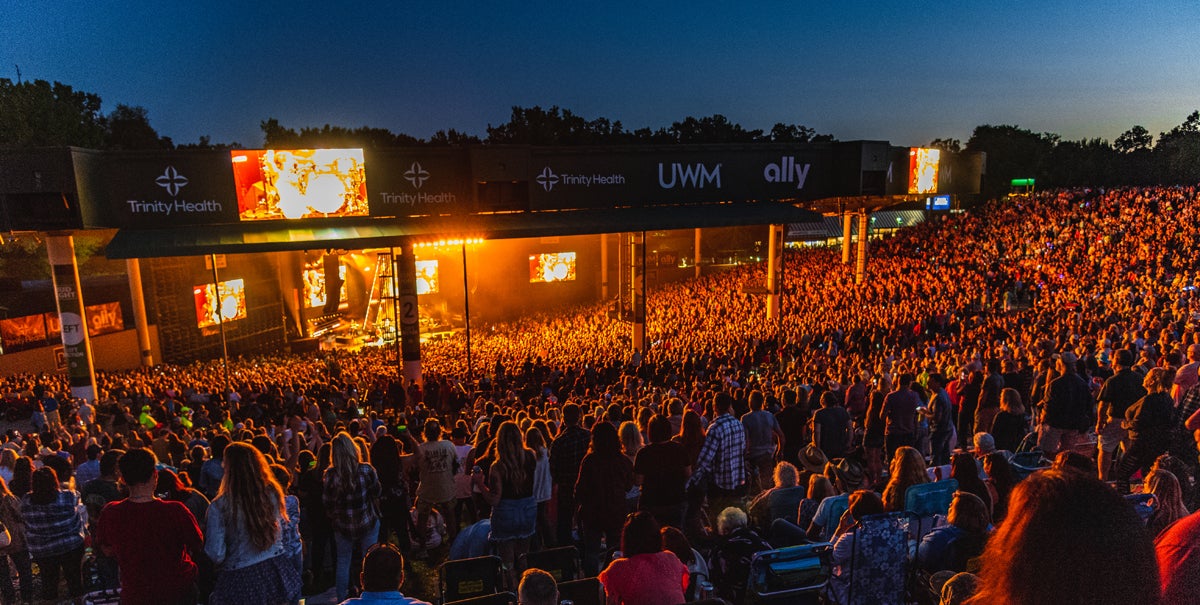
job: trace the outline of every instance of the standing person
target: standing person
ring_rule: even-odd
[[[1015,389],[1005,387],[1001,393],[1000,412],[994,416],[989,431],[993,436],[996,449],[1015,453],[1028,432],[1028,423],[1019,392]]]
[[[1166,451],[1170,438],[1170,433],[1173,423],[1174,402],[1169,393],[1173,379],[1172,372],[1163,368],[1152,368],[1142,382],[1148,394],[1126,409],[1124,425],[1129,432],[1130,444],[1129,449],[1118,464],[1116,474],[1117,488],[1122,493],[1129,493],[1129,477],[1138,469],[1145,475],[1157,457]]]
[[[756,493],[770,487],[770,480],[776,459],[780,454],[785,442],[785,437],[774,415],[764,409],[765,398],[762,392],[755,390],[749,396],[750,411],[741,418],[746,440],[746,459],[752,475],[752,489]]]
[[[581,410],[577,404],[567,403],[562,407],[563,425],[550,447],[549,461],[556,501],[557,517],[556,521],[557,537],[556,543],[560,545],[569,545],[575,542],[573,534],[574,512],[577,508],[574,492],[582,461],[587,453],[591,437],[588,431],[580,426]]]
[[[689,480],[689,486],[702,480],[707,486],[708,511],[715,513],[731,506],[744,509],[744,499],[746,495],[746,476],[745,459],[746,441],[744,427],[731,413],[733,399],[728,393],[722,392],[716,395],[713,402],[716,417],[709,426],[695,468],[695,473]]]
[[[497,431],[495,446],[496,458],[490,467],[486,482],[482,472],[473,473],[473,479],[488,503],[492,507],[490,541],[496,543],[511,586],[516,584],[519,577],[516,570],[516,564],[521,555],[529,552],[530,540],[536,530],[537,504],[534,498],[534,478],[536,471],[536,457],[533,451],[526,447],[518,425],[512,421],[504,421]]]
[[[975,411],[975,419],[974,426],[977,431],[985,431],[991,427],[993,419],[1000,412],[1001,398],[1001,393],[1006,385],[1001,372],[1001,364],[999,359],[992,358],[987,361],[987,375],[983,382],[978,398],[978,404]]]
[[[228,436],[219,433],[210,440],[211,457],[202,464],[199,480],[199,488],[211,501],[216,495],[222,482],[223,468],[223,453],[225,448],[230,442]]]
[[[625,495],[633,484],[633,465],[622,453],[617,431],[611,423],[597,422],[592,429],[590,446],[581,466],[575,489],[575,500],[578,504],[579,516],[583,534],[583,567],[586,574],[593,575],[599,572],[600,546],[602,535],[608,545],[615,545],[619,538],[621,526],[626,513]],[[731,422],[741,426],[730,416]]]
[[[1127,453],[1129,447],[1128,431],[1122,426],[1126,410],[1136,402],[1146,395],[1146,390],[1142,385],[1142,377],[1132,371],[1134,360],[1133,352],[1127,349],[1121,349],[1115,352],[1115,374],[1104,382],[1098,395],[1097,418],[1096,430],[1099,449],[1097,460],[1099,478],[1105,481],[1109,480],[1118,447],[1123,447]]]
[[[326,512],[332,521],[337,559],[335,578],[337,598],[345,599],[349,591],[350,569],[356,546],[359,553],[365,553],[370,546],[376,543],[379,531],[378,502],[381,492],[381,487],[375,468],[362,461],[360,450],[348,433],[340,432],[333,438],[331,454],[332,464],[323,477],[323,501]]]
[[[851,425],[851,416],[846,408],[838,405],[837,398],[832,392],[826,391],[820,397],[821,408],[813,415],[813,442],[822,452],[828,460],[844,457],[845,453],[849,448],[852,436]]]
[[[392,533],[396,534],[401,552],[408,552],[411,546],[408,528],[411,519],[410,512],[410,505],[406,483],[402,475],[402,464],[400,450],[396,439],[386,434],[378,438],[371,448],[371,464],[375,467],[381,486],[381,494],[379,503],[380,525],[379,542],[388,542]]]
[[[931,393],[927,409],[927,414],[929,419],[932,466],[941,466],[949,463],[951,451],[950,444],[955,428],[953,420],[953,412],[950,399],[946,387],[946,377],[939,373],[934,373],[929,376],[928,382]]]
[[[65,577],[71,598],[80,598],[83,594],[81,569],[84,546],[84,527],[79,498],[74,491],[60,489],[56,473],[49,467],[43,467],[33,472],[30,493],[23,497],[21,504],[21,514],[25,522],[26,542],[32,561],[41,569],[42,599],[56,600],[60,573]]]
[[[916,392],[910,388],[913,380],[912,373],[902,373],[899,377],[896,389],[886,395],[884,399],[882,413],[885,420],[885,450],[889,460],[898,448],[904,446],[914,446],[917,426],[917,409],[920,405],[920,400]]]
[[[784,436],[781,458],[793,464],[797,463],[799,453],[809,441],[807,432],[809,416],[800,405],[800,398],[804,397],[807,404],[807,390],[790,388],[783,391],[782,400],[783,408],[775,414],[776,420]]]
[[[442,438],[441,424],[436,420],[428,420],[421,431],[425,441],[418,446],[416,459],[419,477],[419,482],[416,492],[418,558],[424,558],[428,536],[427,528],[431,511],[435,509],[442,515],[447,527],[449,540],[453,540],[457,532],[457,524],[454,515],[456,495],[455,475],[458,462],[456,450],[451,442]]]
[[[21,601],[27,603],[32,601],[33,590],[32,566],[25,538],[25,524],[20,511],[20,500],[12,494],[4,480],[0,477],[0,523],[10,532],[10,542],[7,546],[0,548],[0,598],[6,603],[17,603],[17,595],[13,588],[9,561],[18,574]]]
[[[1200,344],[1191,344],[1187,349],[1187,359],[1188,363],[1179,368],[1175,376],[1171,390],[1171,395],[1177,408],[1182,403],[1183,398],[1187,391],[1200,382]]]
[[[686,482],[691,473],[691,465],[683,446],[671,440],[671,423],[665,416],[656,415],[649,421],[648,432],[651,443],[638,452],[633,465],[634,481],[642,486],[638,509],[652,514],[661,525],[682,528],[686,509]]]
[[[161,500],[154,495],[157,483],[156,457],[150,450],[139,448],[127,452],[119,461],[121,476],[129,491],[128,497],[105,506],[96,525],[94,541],[99,548],[116,559],[120,569],[121,603],[132,605],[190,605],[196,602],[195,582],[197,577],[195,556],[203,550],[203,538],[194,516],[182,502]]]
[[[1091,406],[1092,402],[1090,390],[1086,382],[1077,372],[1078,358],[1069,351],[1061,354],[1055,365],[1059,376],[1050,382],[1047,387],[1040,418],[1038,445],[1047,457],[1052,456],[1060,451],[1073,449],[1080,440],[1084,429],[1091,424]]]
[[[205,552],[219,569],[210,599],[210,605],[259,604],[265,605],[295,601],[300,597],[301,577],[286,552],[283,530],[287,523],[283,491],[270,470],[264,455],[248,443],[231,443],[224,450],[222,480],[216,497],[209,506],[205,530]]]
[[[534,476],[534,497],[537,504],[537,515],[536,534],[540,546],[549,546],[553,545],[554,536],[550,533],[550,526],[548,514],[548,507],[552,494],[552,483],[549,465],[549,455],[544,434],[536,426],[532,426],[525,432],[526,447],[535,453],[536,459],[536,464]]]

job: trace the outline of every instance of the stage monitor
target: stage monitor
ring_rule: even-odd
[[[303,271],[304,307],[309,308],[320,308],[325,306],[327,302],[327,282],[325,278],[325,272],[323,258],[316,261],[305,263]],[[346,264],[339,264],[338,272],[342,282],[346,280]],[[340,289],[339,302],[347,302],[347,292],[344,287]]]
[[[937,211],[947,211],[951,209],[951,196],[947,194],[930,197],[926,199],[926,210]]]
[[[424,260],[415,262],[416,274],[416,291],[418,295],[431,294],[438,293],[440,289],[439,284],[439,269],[437,260]]]
[[[240,221],[247,221],[336,217],[369,216],[365,179],[365,165],[362,149],[318,149],[314,150],[235,150],[231,152]]]
[[[224,321],[233,321],[247,318],[244,279],[235,279],[221,282],[219,292],[216,284],[203,284],[194,286],[193,290],[198,328],[205,328],[215,326]]]
[[[937,149],[923,148],[912,148],[909,153],[909,175],[908,194],[930,194],[937,192],[939,160],[941,152]]]
[[[576,277],[576,252],[559,252],[557,253],[546,253],[530,255],[529,259],[530,269],[530,283],[543,283],[563,281],[574,281]]]

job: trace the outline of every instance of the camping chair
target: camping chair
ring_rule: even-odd
[[[905,512],[909,513],[914,516],[913,539],[919,542],[935,526],[937,515],[947,515],[954,494],[958,488],[958,480],[950,478],[940,481],[910,486],[905,493]]]
[[[446,561],[439,566],[438,571],[440,599],[443,603],[494,594],[500,591],[502,584],[502,563],[499,557],[492,555],[465,559]]]
[[[545,550],[529,552],[520,556],[518,569],[525,569],[534,568],[543,570],[551,574],[557,582],[571,581],[579,579],[581,575],[581,567],[579,554],[576,546],[565,546]]]
[[[908,579],[909,541],[907,513],[892,513],[864,517],[853,532],[852,553],[849,569],[849,581],[847,589],[847,602],[851,605],[902,605],[905,601],[906,587]]]
[[[1050,467],[1050,462],[1043,458],[1042,452],[1038,451],[1027,451],[1014,454],[1010,462],[1015,478],[1019,481],[1036,471],[1045,469]]]
[[[848,510],[849,502],[849,494],[841,494],[841,495],[830,497],[827,506],[828,510],[828,514],[822,536],[825,540],[831,540],[839,524],[841,516]]]
[[[444,605],[517,605],[518,601],[517,596],[510,592],[504,592],[481,596],[445,603]]]
[[[1146,522],[1155,510],[1151,503],[1154,499],[1154,495],[1149,493],[1132,493],[1124,496],[1125,499],[1132,504],[1142,521]]]
[[[818,603],[822,592],[832,572],[832,546],[828,543],[800,545],[756,553],[751,562],[746,594],[748,604],[786,603]]]
[[[576,605],[605,605],[606,595],[603,586],[598,578],[593,577],[583,579],[559,583],[558,588],[560,601],[569,600]]]

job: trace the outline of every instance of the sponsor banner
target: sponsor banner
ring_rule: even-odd
[[[79,295],[79,284],[76,271],[74,266],[56,264],[51,266],[59,312],[61,338],[67,363],[67,373],[73,393],[78,389],[90,389],[94,385],[89,347],[83,316],[82,300]],[[52,237],[47,246],[57,245]]]
[[[57,313],[44,313],[42,317],[48,339],[58,341],[61,336],[61,324],[60,319]]]
[[[397,258],[397,275],[399,291],[401,346],[403,360],[407,362],[420,361],[420,331],[415,259],[412,251],[407,251]]]
[[[403,216],[441,214],[458,214],[472,212],[475,208],[472,176],[469,152],[462,150],[410,149],[372,150],[364,150],[366,165],[367,196],[371,216]]]
[[[144,228],[196,225],[238,222],[238,204],[229,151],[200,152],[178,152],[167,154],[113,153],[106,156],[105,188],[101,191],[109,215],[104,221],[106,226]]]
[[[9,349],[43,344],[47,339],[46,325],[42,314],[39,314],[0,320],[0,340],[5,348]]]
[[[92,337],[124,330],[124,324],[122,312],[119,302],[111,302],[102,304],[87,306],[85,312],[87,319],[88,334]]]
[[[598,208],[616,205],[635,205],[760,200],[815,199],[828,196],[833,189],[832,156],[825,148],[781,148],[774,149],[716,151],[698,150],[663,150],[596,153],[568,155],[554,152],[534,153],[530,166],[531,206],[536,209],[565,208]]]

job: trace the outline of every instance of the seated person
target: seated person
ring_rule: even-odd
[[[661,528],[663,548],[675,554],[677,558],[687,566],[689,574],[689,584],[685,592],[688,601],[700,600],[699,579],[707,580],[710,574],[707,562],[703,556],[692,546],[682,531],[675,527],[665,526]]]
[[[364,605],[371,603],[397,605],[431,605],[430,603],[401,595],[400,588],[404,582],[404,560],[399,550],[386,542],[370,547],[363,558],[360,579],[363,591],[359,597],[345,600],[340,605]]]
[[[546,571],[534,568],[529,568],[522,574],[518,590],[518,602],[523,605],[558,605],[558,599],[559,595],[556,582],[553,576]]]
[[[796,518],[800,503],[805,494],[805,488],[798,485],[798,468],[787,462],[779,462],[774,469],[774,486],[758,495],[751,503],[748,508],[749,515],[759,532],[766,531],[777,518],[790,520]]]
[[[862,519],[867,516],[885,513],[882,498],[877,494],[867,490],[858,490],[849,495],[849,507],[842,516],[833,536],[834,545],[832,556],[833,571],[828,583],[828,597],[831,602],[840,605],[848,603],[848,595],[851,578],[853,572],[852,565],[855,537],[856,532]]]
[[[622,557],[614,560],[598,576],[605,589],[609,605],[672,605],[684,602],[684,595],[689,579],[688,567],[673,553],[664,550],[659,524],[650,512],[640,511],[628,516],[623,528],[621,542]]]
[[[709,559],[712,582],[719,597],[736,603],[741,602],[744,597],[751,561],[756,553],[773,549],[771,545],[761,538],[749,525],[747,515],[740,508],[728,507],[719,514],[717,524],[720,538]]]
[[[885,511],[890,512],[904,511],[906,494],[909,487],[929,482],[924,459],[920,452],[914,447],[904,446],[897,449],[892,459],[889,470],[890,477],[882,495]]]
[[[967,562],[981,554],[986,543],[990,522],[985,504],[976,495],[956,490],[950,506],[948,520],[950,524],[935,529],[926,535],[918,546],[916,560],[918,567],[925,572],[951,571],[960,572],[967,571]]]

